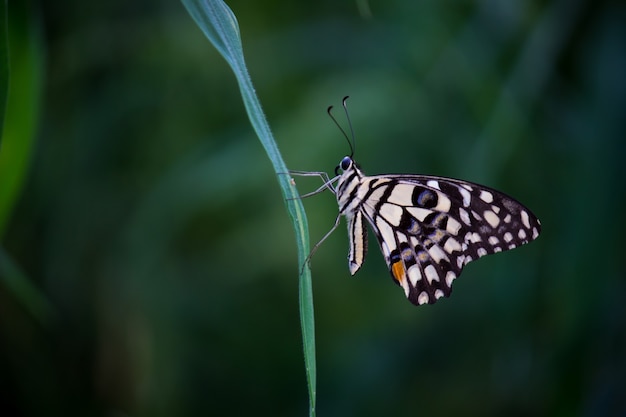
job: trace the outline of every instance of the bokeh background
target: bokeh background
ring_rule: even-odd
[[[433,306],[413,307],[392,282],[373,239],[368,260],[355,278],[348,275],[347,238],[343,225],[319,250],[312,261],[316,319],[319,416],[626,416],[626,290],[625,271],[626,9],[623,2],[590,0],[520,1],[365,0],[301,2],[231,0],[229,4],[239,20],[250,73],[284,159],[291,169],[330,172],[349,149],[325,111],[347,94],[357,143],[356,157],[367,173],[423,173],[463,178],[504,190],[527,204],[543,221],[543,235],[533,244],[468,265],[450,297]],[[31,1],[9,2],[9,31],[12,62],[11,95],[0,157],[0,236],[0,416],[306,416],[307,394],[298,311],[298,270],[294,236],[272,168],[247,119],[233,74],[178,1]],[[313,244],[329,230],[338,211],[332,194],[326,193],[305,200]],[[295,178],[301,193],[317,189],[318,180]]]

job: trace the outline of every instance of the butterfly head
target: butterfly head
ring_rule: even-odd
[[[338,175],[347,171],[352,168],[352,167],[355,163],[352,158],[351,156],[345,156],[341,161],[336,167],[335,170],[335,174]]]

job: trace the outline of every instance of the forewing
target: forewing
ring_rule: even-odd
[[[452,282],[458,277],[466,264],[485,255],[511,249],[535,239],[540,234],[540,222],[528,209],[512,198],[493,189],[469,182],[441,177],[405,175],[366,177],[370,184],[370,193],[363,201],[362,209],[374,229],[394,282],[403,288],[408,299],[414,304],[434,303],[438,298],[450,296]]]

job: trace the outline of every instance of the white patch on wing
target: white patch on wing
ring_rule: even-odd
[[[461,228],[463,226],[457,220],[451,217],[448,217],[448,219],[446,229],[449,233],[456,236]]]
[[[422,222],[424,221],[425,217],[432,213],[433,213],[433,211],[427,209],[415,207],[407,207],[406,210],[414,217],[419,221]]]
[[[451,202],[449,198],[442,193],[437,193],[438,195],[438,202],[434,210],[439,211],[445,213],[449,212],[451,206]]]
[[[464,187],[459,187],[458,189],[460,193],[463,198],[463,206],[468,207],[470,204],[471,199],[471,195],[469,191]]]
[[[529,217],[527,211],[523,210],[521,212],[521,219],[523,224],[526,228],[530,228]]]
[[[474,232],[467,232],[466,236],[465,237],[465,241],[468,242],[474,243],[481,242],[482,240],[481,236],[478,233]]]
[[[483,216],[488,223],[494,228],[497,227],[500,222],[499,218],[494,212],[490,210],[486,210],[483,214]]]
[[[376,188],[369,196],[366,201],[369,205],[373,207],[376,203],[380,201],[381,198],[388,186],[383,186]]]
[[[471,225],[471,221],[469,215],[469,214],[465,209],[461,208],[459,208],[459,214],[462,221],[467,225]]]
[[[412,265],[408,270],[407,274],[409,278],[409,280],[413,287],[414,287],[418,284],[416,283],[422,279],[422,275],[418,265]]]
[[[419,294],[418,299],[418,304],[420,305],[425,304],[428,302],[429,298],[428,294],[424,291],[423,291]]]
[[[410,292],[410,287],[407,281],[408,280],[402,280],[401,283],[402,288],[404,289],[405,295],[408,299]]]
[[[427,180],[427,185],[432,188],[439,190],[440,190],[439,182],[435,180],[429,180],[428,182]]]
[[[455,239],[451,237],[450,238],[449,237],[444,245],[444,250],[449,253],[451,253],[455,251],[459,251],[461,250],[461,246],[459,242]]]
[[[402,206],[413,206],[412,199],[413,191],[415,187],[409,184],[397,184],[393,189],[387,201],[391,203],[396,204]]]
[[[433,281],[439,281],[439,277],[435,268],[433,265],[427,265],[424,269],[424,273],[430,285]]]
[[[443,259],[450,261],[449,260],[446,254],[441,248],[440,246],[436,245],[434,245],[428,249],[428,251],[431,257],[436,263],[441,263],[439,262]]]
[[[448,271],[446,274],[445,281],[447,286],[450,287],[451,287],[452,283],[457,276],[456,275],[453,271]]]
[[[481,190],[480,193],[480,199],[487,203],[491,203],[493,200],[493,194],[490,192],[485,190]]]
[[[389,249],[392,251],[396,249],[394,234],[392,227],[386,222],[382,218],[378,217],[376,221],[376,226],[383,240],[389,245]]]
[[[380,208],[379,215],[381,216],[391,224],[396,227],[399,225],[403,210],[400,206],[394,204],[384,203]]]

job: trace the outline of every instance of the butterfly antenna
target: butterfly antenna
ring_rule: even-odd
[[[348,142],[350,147],[351,152],[350,156],[351,158],[354,154],[354,149],[353,145],[345,131],[337,121],[333,115],[332,116],[332,112],[333,106],[332,105],[328,107],[327,112],[330,117],[339,129]],[[348,120],[350,128],[353,138],[354,140],[354,135],[352,130],[352,126],[349,117]],[[343,99],[343,104],[345,110],[345,100],[349,97],[347,96]]]
[[[348,111],[346,102],[349,97],[350,96],[345,96],[342,101],[342,105],[347,119],[350,130],[352,142],[350,143],[351,153],[350,157],[352,158],[355,152],[356,144],[354,131]]]

